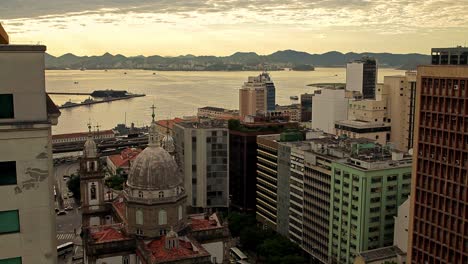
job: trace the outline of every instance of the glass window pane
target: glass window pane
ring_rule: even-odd
[[[21,257],[15,257],[17,258],[1,259],[0,260],[0,264],[21,264],[22,262],[22,261]]]
[[[13,210],[11,211],[4,211],[0,212],[0,234],[5,233],[12,233],[19,232],[20,227],[19,224],[19,217],[18,210]]]
[[[0,186],[3,185],[14,185],[17,183],[16,166],[16,162],[14,161],[8,161],[6,162],[0,162]]]
[[[13,95],[11,94],[0,94],[0,118],[14,118],[14,112],[13,99]]]

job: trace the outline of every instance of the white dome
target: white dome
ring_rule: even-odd
[[[161,147],[149,146],[139,154],[132,164],[127,182],[129,187],[148,190],[166,190],[174,188],[183,184],[183,178],[179,171],[176,163],[171,155]]]

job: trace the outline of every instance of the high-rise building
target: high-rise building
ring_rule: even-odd
[[[376,89],[377,84],[378,68],[377,62],[374,58],[368,57],[363,57],[362,59],[351,62],[347,64],[346,79],[346,89],[349,91],[355,91],[360,93],[364,99],[375,99]]]
[[[351,157],[343,161],[333,161],[331,168],[332,172],[330,189],[329,254],[332,263],[353,263],[355,256],[360,252],[393,245],[394,225],[397,209],[407,198],[411,189],[411,158],[400,152],[395,152],[376,144],[363,142],[351,145]]]
[[[278,211],[277,207],[278,203],[278,193],[277,195],[278,187],[278,143],[280,136],[278,134],[274,135],[257,136],[257,166],[256,189],[256,218],[265,225],[276,231],[277,229],[277,217]]]
[[[410,236],[408,256],[409,263],[468,263],[468,155],[467,151],[468,145],[468,65],[428,65],[418,67],[417,76],[414,158],[410,221]],[[436,51],[444,54],[441,59],[433,64],[453,64],[447,55],[450,50],[436,49]]]
[[[229,171],[230,206],[242,211],[255,211],[257,163],[257,136],[262,135],[276,134],[289,128],[298,129],[298,123],[284,122],[261,122],[259,123],[244,123],[238,128],[230,127],[229,134]]]
[[[8,36],[0,24],[0,175],[0,263],[33,263],[44,264],[57,263],[57,250],[53,186],[55,181],[54,176],[52,158],[51,127],[57,123],[60,112],[45,92],[44,58],[46,47],[41,45],[8,45]]]
[[[321,130],[327,133],[334,133],[335,127],[335,122],[341,120],[348,120],[348,103],[349,99],[345,97],[345,90],[338,88],[324,88],[316,92],[313,100],[312,111],[312,128]]]
[[[202,119],[199,121],[186,121],[174,124],[174,139],[176,147],[176,152],[181,163],[185,178],[185,188],[188,195],[188,204],[194,208],[224,208],[228,207],[229,191],[229,132],[226,123],[218,120]]]
[[[406,72],[405,76],[384,76],[384,86],[390,92],[388,107],[390,112],[389,115],[391,125],[390,140],[394,147],[402,151],[407,151],[413,147],[414,133],[415,100],[416,96],[416,72]]]
[[[244,83],[243,87],[239,91],[239,114],[242,121],[246,115],[255,115],[259,113],[265,114],[269,111],[274,111],[276,104],[275,98],[276,94],[275,86],[268,73],[264,72],[258,76],[248,77],[248,81]]]
[[[301,122],[310,122],[312,119],[312,107],[314,94],[310,94],[306,93],[305,94],[301,94],[300,98],[301,112]]]
[[[467,47],[457,46],[458,47],[450,48],[434,48],[431,50],[432,62],[433,65],[468,65],[468,49]]]

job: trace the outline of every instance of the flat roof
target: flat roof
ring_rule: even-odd
[[[0,52],[6,51],[21,52],[45,52],[46,50],[46,46],[44,45],[16,45],[4,44],[0,44]]]
[[[389,258],[396,257],[399,255],[405,255],[406,253],[396,246],[388,246],[390,247],[385,247],[367,251],[361,252],[358,254],[366,260],[366,262],[371,262],[380,260],[384,260]]]
[[[340,121],[336,121],[335,124],[344,125],[344,126],[360,128],[367,128],[384,127],[388,127],[392,126],[390,124],[382,123],[370,122],[359,120],[344,120]]]

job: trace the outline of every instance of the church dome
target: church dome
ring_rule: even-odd
[[[167,151],[160,147],[153,146],[149,146],[139,154],[132,164],[127,182],[128,186],[134,188],[150,190],[165,190],[173,188],[183,184],[183,180],[182,176],[179,172],[177,165],[173,158]]]

